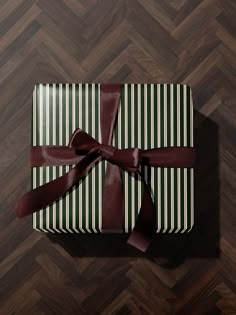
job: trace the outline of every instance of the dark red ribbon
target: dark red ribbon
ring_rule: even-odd
[[[38,187],[22,196],[18,201],[16,205],[16,213],[20,218],[33,213],[51,204],[62,196],[85,176],[86,176],[95,163],[103,159],[107,161],[107,166],[105,178],[103,201],[102,218],[102,230],[105,232],[118,231],[122,231],[123,196],[122,183],[120,168],[128,172],[138,173],[144,185],[142,204],[135,226],[128,239],[128,243],[143,251],[146,251],[156,230],[156,222],[155,209],[149,188],[143,177],[139,171],[141,165],[146,165],[154,167],[169,167],[192,168],[194,159],[194,152],[192,147],[173,147],[157,148],[146,150],[142,150],[138,148],[116,149],[111,145],[114,126],[120,101],[121,87],[119,84],[102,84],[100,88],[101,126],[102,143],[99,143],[93,138],[81,129],[76,129],[71,138],[68,146],[34,146],[31,150],[31,167],[65,165],[75,165],[73,169],[64,175],[48,183]]]

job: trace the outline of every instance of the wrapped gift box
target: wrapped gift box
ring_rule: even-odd
[[[191,90],[188,85],[166,84],[122,84],[121,98],[117,121],[114,131],[113,144],[117,148],[138,147],[144,149],[159,147],[176,146],[193,146],[193,114]],[[36,84],[33,94],[32,131],[32,145],[68,145],[69,139],[74,130],[78,127],[84,130],[101,143],[100,124],[100,84]],[[101,232],[102,222],[102,202],[106,160],[95,165],[90,173],[75,187],[62,198],[46,208],[33,214],[33,228],[45,232],[82,232],[97,233]],[[142,170],[146,179],[150,183],[156,211],[156,231],[164,233],[190,232],[194,222],[193,189],[193,169],[181,168],[158,168],[145,166]],[[129,232],[133,229],[140,207],[143,187],[141,181],[137,180],[137,175],[122,171],[124,195],[123,220],[123,232]],[[47,167],[34,167],[31,171],[31,183],[32,189],[50,181],[69,171],[74,166],[49,166]]]

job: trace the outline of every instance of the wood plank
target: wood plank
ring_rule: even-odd
[[[0,0],[0,122],[1,126],[0,143],[0,314],[86,314],[121,315],[130,314],[145,315],[236,314],[236,211],[235,183],[236,177],[236,88],[235,82],[236,66],[236,37],[235,26],[236,6],[234,0],[155,0],[142,1],[138,0],[59,0],[55,1],[39,0]],[[96,82],[160,82],[187,83],[192,87],[194,104],[194,140],[196,149],[195,191],[196,226],[188,235],[157,235],[148,253],[143,255],[125,244],[126,235],[47,235],[32,230],[31,217],[21,221],[15,218],[14,205],[17,199],[30,185],[28,158],[30,146],[31,107],[32,89],[36,82]]]

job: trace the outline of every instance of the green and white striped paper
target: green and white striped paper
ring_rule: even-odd
[[[119,148],[136,147],[144,149],[171,146],[193,146],[193,114],[191,90],[187,85],[163,84],[122,84],[122,94],[117,123],[114,133],[113,145]],[[87,132],[100,142],[101,138],[100,129],[100,84],[39,84],[35,86],[33,97],[32,134],[32,145],[67,145],[74,130],[79,127]],[[97,164],[83,181],[64,197],[45,209],[33,214],[33,228],[45,232],[82,232],[96,233],[101,232],[102,222],[102,209],[103,187],[106,162],[104,161]],[[150,173],[145,167],[143,171],[151,186],[157,213],[156,226],[157,232],[168,233],[186,232],[192,228],[194,219],[193,194],[193,169],[151,168]],[[142,185],[135,175],[122,172],[124,189],[123,232],[130,232],[134,226],[141,205],[142,191]],[[56,167],[47,167],[33,168],[31,174],[32,189],[58,177],[70,170],[74,166],[58,166]]]

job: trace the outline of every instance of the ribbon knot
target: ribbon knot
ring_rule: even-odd
[[[193,148],[189,147],[175,147],[157,148],[146,150],[142,150],[138,148],[117,149],[111,145],[112,139],[112,134],[120,101],[121,87],[119,84],[106,84],[101,86],[100,90],[101,96],[100,100],[101,106],[101,127],[102,143],[98,142],[84,131],[78,128],[74,132],[70,139],[68,146],[34,146],[31,150],[31,167],[44,166],[69,165],[76,165],[70,171],[62,176],[27,193],[20,198],[16,205],[16,210],[18,217],[22,217],[44,208],[60,198],[83,178],[98,161],[104,159],[108,161],[105,178],[102,215],[102,230],[106,231],[110,230],[121,231],[123,222],[123,203],[122,180],[120,172],[120,168],[128,172],[137,172],[143,184],[143,195],[141,208],[133,230],[127,242],[144,251],[147,249],[150,243],[151,238],[156,231],[156,212],[148,185],[139,170],[141,165],[146,165],[150,167],[182,167],[189,168],[193,167],[194,153]]]
[[[116,149],[112,146],[108,145],[100,144],[99,149],[99,153],[101,154],[102,158],[111,162],[115,164],[114,157],[114,156]]]
[[[141,152],[142,152],[140,149],[136,148],[121,149],[117,149],[112,146],[100,144],[100,153],[103,159],[107,160],[111,163],[116,165],[128,172],[134,172],[138,171],[141,164],[142,157]]]

